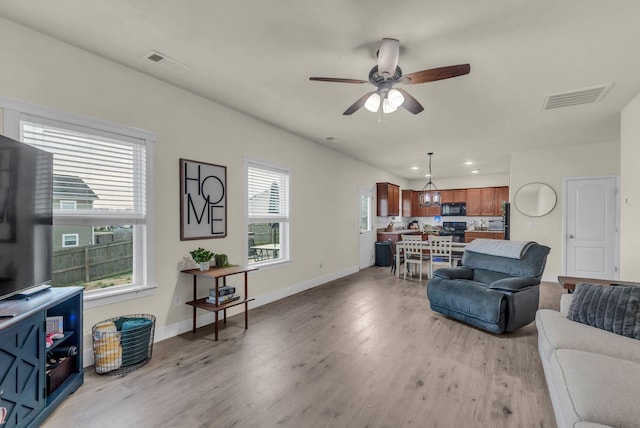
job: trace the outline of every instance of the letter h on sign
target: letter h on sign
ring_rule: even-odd
[[[180,159],[180,193],[181,209],[180,213],[181,229],[181,240],[219,238],[226,236],[226,167],[218,165],[184,159]]]

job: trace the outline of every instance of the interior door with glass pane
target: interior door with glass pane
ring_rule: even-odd
[[[375,236],[373,228],[372,211],[373,191],[369,189],[361,188],[359,191],[359,229],[360,233],[359,244],[359,268],[362,269],[372,266],[374,263]]]

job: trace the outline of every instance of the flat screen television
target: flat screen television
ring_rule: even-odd
[[[52,233],[53,229],[52,222],[53,157],[50,153],[0,135],[0,300],[22,293],[26,293],[40,288],[52,280],[52,256],[53,250]]]

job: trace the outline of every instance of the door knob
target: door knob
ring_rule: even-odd
[[[569,233],[568,238],[573,239],[575,236],[571,234],[570,235]]]

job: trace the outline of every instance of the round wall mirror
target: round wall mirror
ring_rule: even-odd
[[[523,185],[515,194],[514,202],[517,209],[524,215],[532,217],[538,217],[543,216],[551,212],[555,207],[557,200],[557,196],[555,192],[551,187],[543,183],[535,182]]]

